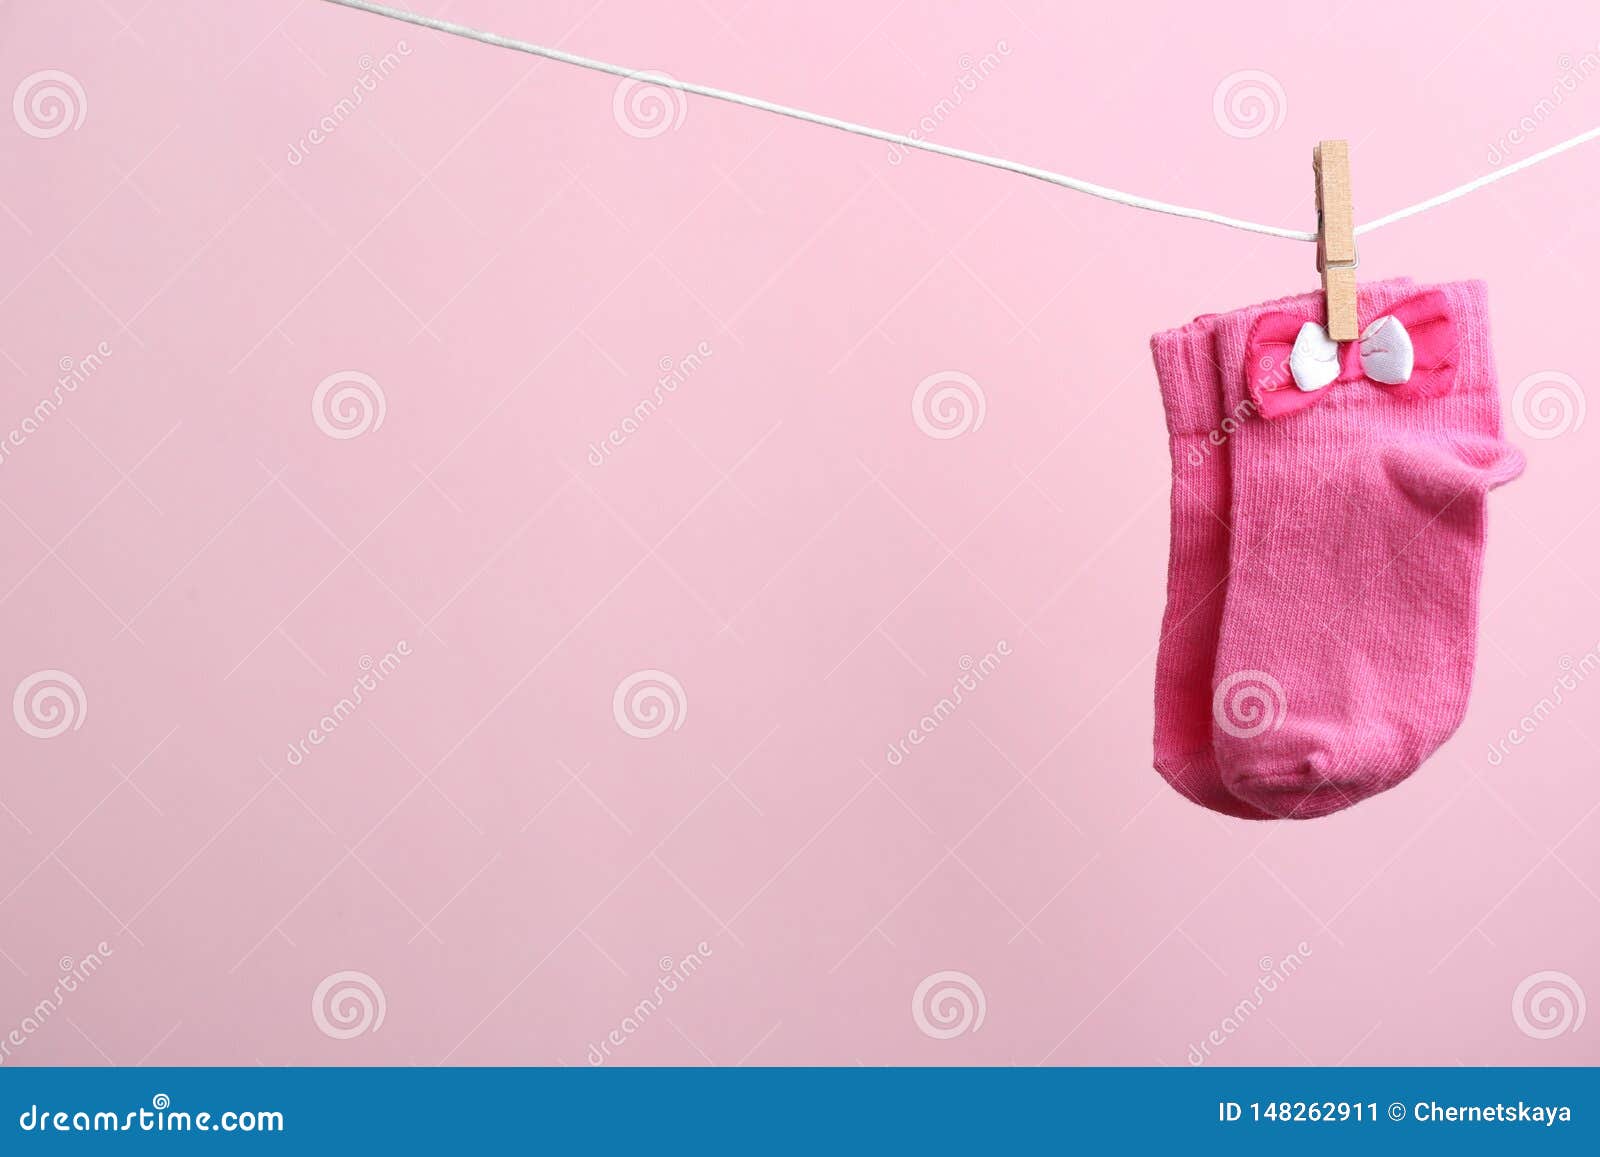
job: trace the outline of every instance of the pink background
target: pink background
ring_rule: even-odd
[[[1261,826],[1215,818],[1174,795],[1149,768],[1153,661],[1164,587],[1169,461],[1146,339],[1193,316],[1313,286],[1311,247],[1148,214],[982,169],[694,98],[655,136],[630,135],[614,108],[617,80],[313,2],[9,4],[0,15],[0,95],[53,68],[81,86],[81,124],[44,137],[0,109],[0,428],[18,429],[67,364],[112,351],[0,464],[0,699],[37,671],[67,671],[84,689],[72,729],[45,740],[0,715],[0,1038],[103,940],[112,952],[5,1063],[580,1063],[615,1029],[614,1063],[1183,1063],[1214,1029],[1210,1063],[1594,1063],[1600,1024],[1530,1035],[1512,1013],[1518,984],[1544,970],[1600,997],[1600,679],[1584,684],[1497,767],[1486,754],[1600,638],[1599,418],[1570,408],[1597,386],[1600,142],[1363,242],[1361,277],[1488,278],[1505,396],[1532,374],[1571,375],[1559,437],[1532,411],[1507,429],[1531,460],[1525,478],[1493,496],[1477,688],[1461,732],[1403,787],[1329,820]],[[1312,142],[1350,137],[1358,221],[1415,201],[1600,123],[1600,74],[1538,106],[1600,50],[1594,5],[1466,3],[1446,22],[1389,3],[1240,5],[1224,18],[1188,4],[785,4],[415,0],[461,22],[905,131],[927,116],[935,139],[1258,220],[1309,229]],[[680,682],[679,727],[644,740],[618,726],[612,695],[629,674],[659,668]],[[381,426],[331,438],[311,412],[318,382],[346,370],[371,376],[385,398]],[[963,372],[984,394],[984,421],[957,438],[930,438],[911,412],[920,381]],[[950,969],[983,994],[984,1021],[939,1040],[911,1012],[918,984]],[[319,983],[350,969],[382,991],[384,1019],[339,1040],[311,1012]],[[1003,639],[1012,654],[898,767],[886,750]],[[287,755],[373,661],[405,643],[410,654],[297,766]],[[601,466],[588,452],[702,342],[711,354]],[[1213,109],[1218,84],[1242,70],[1268,71],[1283,93],[1256,126]],[[289,154],[386,53],[397,62],[320,144]],[[623,1021],[703,941],[702,966],[630,1033]],[[1294,953],[1303,965],[1257,1002],[1258,972]],[[952,110],[933,111],[989,53],[997,63]]]

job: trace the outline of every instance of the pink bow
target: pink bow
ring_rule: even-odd
[[[1337,360],[1337,372],[1330,364],[1326,378],[1319,382],[1292,371],[1291,360],[1302,361],[1308,345],[1328,341],[1310,312],[1279,311],[1262,314],[1254,323],[1246,343],[1248,393],[1263,417],[1274,420],[1307,408],[1322,397],[1321,386],[1363,381],[1383,389],[1397,399],[1414,400],[1445,395],[1454,388],[1457,365],[1457,332],[1443,291],[1429,290],[1401,302],[1387,314],[1369,320],[1360,339],[1328,353]],[[1377,380],[1364,369],[1365,363],[1393,360],[1380,345],[1395,338],[1410,341],[1412,360],[1408,374],[1396,381]],[[1302,333],[1309,326],[1315,333]]]

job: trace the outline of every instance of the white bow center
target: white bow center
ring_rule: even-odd
[[[1371,322],[1359,338],[1359,354],[1363,372],[1374,382],[1385,385],[1396,385],[1408,381],[1414,369],[1414,347],[1409,334],[1402,323],[1390,314]],[[1322,325],[1307,320],[1298,333],[1290,356],[1289,367],[1296,386],[1306,392],[1320,390],[1336,380],[1340,371],[1339,345],[1331,339]]]

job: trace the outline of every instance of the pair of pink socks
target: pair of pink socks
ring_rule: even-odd
[[[1363,341],[1339,346],[1322,333],[1323,298],[1314,293],[1198,320],[1151,339],[1174,461],[1168,594],[1156,671],[1155,766],[1173,787],[1206,808],[1244,818],[1310,818],[1345,808],[1404,780],[1457,728],[1465,710],[1473,667],[1487,492],[1521,473],[1523,456],[1503,439],[1482,282],[1426,287],[1398,280],[1361,286],[1358,311]]]

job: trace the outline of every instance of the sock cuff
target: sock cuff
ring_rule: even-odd
[[[1267,312],[1293,312],[1322,323],[1325,319],[1324,295],[1313,292],[1279,298],[1222,314],[1205,314],[1184,326],[1153,335],[1151,345],[1169,433],[1206,435],[1217,430],[1229,416],[1238,423],[1254,413],[1244,375],[1250,333],[1257,319]],[[1487,288],[1480,279],[1423,285],[1403,277],[1359,286],[1359,312],[1363,324],[1389,312],[1406,299],[1435,289],[1444,294],[1458,335],[1458,362],[1453,394],[1487,396],[1498,412],[1498,388],[1489,335]],[[1337,405],[1353,405],[1374,400],[1354,391],[1331,401]]]
[[[1274,311],[1304,312],[1308,320],[1325,320],[1324,297],[1319,291],[1281,297],[1224,313],[1202,314],[1186,325],[1155,334],[1150,341],[1169,434],[1178,435],[1208,435],[1219,431],[1226,417],[1236,422],[1251,416],[1255,408],[1245,387],[1242,360],[1250,328],[1261,314]],[[1410,278],[1402,277],[1359,287],[1363,315],[1370,307],[1381,312],[1420,290]],[[1464,282],[1442,287],[1454,308],[1474,310],[1474,317],[1483,315],[1483,282]],[[1473,334],[1481,333],[1484,327],[1475,321],[1470,328]]]
[[[1247,386],[1245,368],[1250,334],[1257,320],[1267,312],[1292,312],[1321,323],[1326,318],[1323,294],[1313,292],[1283,297],[1225,313],[1203,315],[1181,327],[1155,334],[1150,341],[1169,435],[1221,437],[1239,423],[1254,417],[1256,408]],[[1458,343],[1456,376],[1451,393],[1472,413],[1488,412],[1490,425],[1498,432],[1499,418],[1498,382],[1491,349],[1486,285],[1480,279],[1421,285],[1404,276],[1359,286],[1359,315],[1363,324],[1387,313],[1409,298],[1435,289],[1444,295],[1455,324]],[[1382,404],[1379,395],[1361,391],[1342,391],[1321,403],[1336,409]]]
[[[1436,288],[1444,293],[1455,321],[1458,339],[1458,375],[1455,389],[1458,393],[1490,395],[1498,415],[1498,378],[1492,354],[1486,283],[1478,279],[1439,284]]]
[[[1215,323],[1220,315],[1204,315],[1184,326],[1153,335],[1150,344],[1169,435],[1204,434],[1218,427],[1222,414],[1222,383],[1215,352]]]

